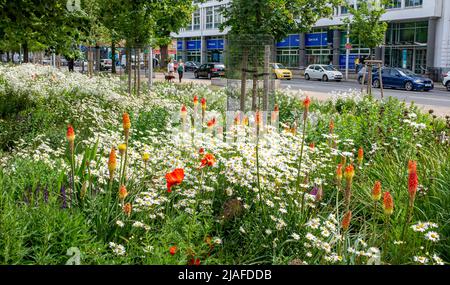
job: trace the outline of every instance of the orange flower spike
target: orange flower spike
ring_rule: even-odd
[[[308,111],[310,106],[311,101],[308,95],[304,100],[303,103],[303,105],[306,111]]]
[[[275,104],[274,109],[275,112],[279,112],[279,108],[278,104]]]
[[[127,113],[123,113],[123,127],[124,131],[128,132],[131,127],[131,123],[130,121],[129,114]]]
[[[176,169],[171,173],[167,173],[165,177],[166,179],[167,185],[167,189],[168,193],[171,193],[171,188],[172,186],[181,184],[184,179],[184,170],[180,168]]]
[[[234,119],[234,125],[239,125],[240,123],[240,119],[239,115],[236,115]]]
[[[193,101],[194,106],[197,106],[198,104],[198,98],[195,94]]]
[[[260,125],[261,123],[261,112],[258,110],[257,109],[255,116],[255,123],[256,125]]]
[[[334,130],[334,122],[331,118],[329,125],[329,130],[330,134],[333,134]]]
[[[408,173],[415,172],[417,171],[417,165],[416,161],[412,161],[411,159],[408,163]]]
[[[128,195],[127,189],[126,189],[125,185],[122,185],[119,190],[119,199],[123,201]]]
[[[123,206],[123,210],[126,215],[130,216],[132,211],[132,208],[131,203],[127,203]]]
[[[408,180],[408,189],[410,200],[411,206],[414,201],[416,194],[418,186],[418,176],[416,171],[411,171],[413,172],[410,172]]]
[[[342,171],[342,164],[338,164],[336,172],[336,177],[338,181],[338,182],[342,181],[343,174]]]
[[[393,199],[390,193],[389,192],[385,192],[384,194],[383,201],[383,205],[385,214],[389,216],[392,215],[394,207],[394,204]]]
[[[207,99],[203,98],[201,100],[201,106],[203,111],[205,111],[207,107],[206,102],[206,100]]]
[[[185,120],[187,116],[187,109],[185,105],[183,104],[180,112],[182,119]]]
[[[342,227],[344,231],[347,231],[350,225],[351,220],[352,216],[352,212],[350,211],[348,211],[344,216],[342,222]]]
[[[67,135],[66,133],[67,140],[71,143],[73,143],[75,139],[75,134],[74,129],[72,125],[68,125],[67,130]]]
[[[169,248],[169,252],[172,256],[176,254],[177,250],[177,247],[176,246],[172,246]]]
[[[315,143],[313,142],[311,142],[309,146],[312,151],[313,151],[315,147]]]
[[[213,154],[207,153],[209,154],[204,155],[203,159],[201,161],[201,167],[209,166],[213,167],[216,162],[215,156]]]
[[[117,166],[117,162],[116,151],[114,147],[113,147],[110,152],[108,164],[108,167],[110,175],[110,179],[112,179],[115,170]]]
[[[346,167],[344,175],[346,179],[347,183],[351,183],[355,174],[353,165],[350,165]]]
[[[207,126],[210,130],[211,129],[216,125],[216,119],[214,116],[214,118],[207,122]]]
[[[372,193],[372,197],[374,201],[379,201],[381,198],[382,193],[381,192],[381,183],[380,181],[376,181],[374,185]]]
[[[247,116],[245,116],[243,120],[243,123],[241,123],[245,126],[248,126],[249,122],[249,120]]]
[[[360,147],[358,151],[358,159],[357,157],[359,165],[361,166],[364,158],[364,152],[362,147]]]

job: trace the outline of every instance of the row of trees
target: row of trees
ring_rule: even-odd
[[[89,47],[110,43],[114,55],[116,44],[125,43],[127,48],[149,46],[147,45],[160,46],[163,54],[171,40],[170,33],[178,30],[189,22],[194,8],[192,1],[186,0],[16,0],[12,1],[0,0],[1,16],[0,29],[0,51],[16,51],[23,50],[23,62],[28,62],[28,52],[33,51],[51,51],[64,56],[69,60],[73,60],[80,56],[79,46],[84,45]]]

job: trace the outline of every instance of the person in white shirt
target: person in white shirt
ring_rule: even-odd
[[[170,60],[169,64],[168,65],[168,72],[170,76],[174,76],[174,65],[173,60]]]

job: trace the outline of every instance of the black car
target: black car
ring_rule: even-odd
[[[190,71],[194,71],[198,69],[199,67],[200,66],[196,63],[192,61],[188,61],[184,64],[184,68],[186,72]]]
[[[225,68],[224,64],[218,63],[207,63],[209,64],[204,64],[200,66],[197,70],[194,71],[195,78],[206,77],[210,79],[213,77],[217,77],[224,76],[225,74]]]

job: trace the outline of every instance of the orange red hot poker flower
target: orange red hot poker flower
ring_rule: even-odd
[[[393,199],[389,191],[384,193],[383,201],[383,205],[385,214],[389,216],[390,215],[392,215],[394,207],[394,204]]]
[[[336,171],[336,177],[338,182],[342,181],[343,174],[342,171],[342,164],[338,164]]]
[[[75,134],[74,129],[72,125],[68,125],[67,129],[67,133],[66,136],[68,141],[70,142],[74,142],[75,138]]]
[[[122,122],[123,120],[123,129],[126,131],[130,129],[131,128],[131,124],[129,114],[127,113],[123,113]]]
[[[167,173],[165,177],[166,179],[167,185],[167,189],[168,193],[171,193],[171,189],[173,186],[181,184],[184,179],[185,173],[184,175],[184,170],[180,168],[178,168],[173,171],[169,173]]]
[[[206,106],[207,108],[206,103],[206,99],[204,98],[201,99],[201,104],[202,110],[206,110]]]
[[[372,193],[372,197],[374,201],[379,201],[381,198],[381,183],[380,181],[376,181],[374,185]]]
[[[344,216],[342,222],[342,227],[344,231],[348,230],[348,228],[349,228],[352,216],[352,212],[350,211],[348,211]]]
[[[127,189],[126,189],[125,185],[122,185],[119,190],[119,199],[123,201],[128,195]]]
[[[110,179],[112,179],[115,170],[117,166],[117,162],[116,151],[114,147],[113,147],[110,152],[108,164],[108,167],[110,175]]]
[[[364,156],[364,152],[362,147],[360,147],[358,151],[358,162],[360,166],[361,166],[361,165],[363,161]]]
[[[194,106],[197,106],[198,104],[198,98],[195,94],[193,101]]]

